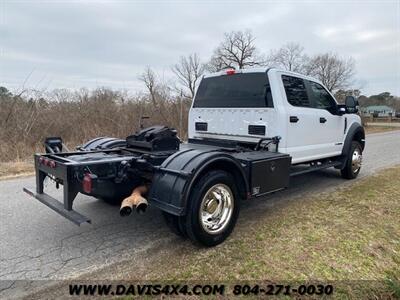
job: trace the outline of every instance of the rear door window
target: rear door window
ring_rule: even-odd
[[[310,101],[308,96],[306,87],[305,82],[302,78],[294,77],[292,76],[282,75],[282,80],[284,87],[287,99],[290,104],[294,106],[303,107],[311,107]]]
[[[193,107],[198,108],[215,108],[219,107],[224,108],[230,107],[231,108],[273,107],[272,97],[268,77],[266,73],[237,73],[239,74],[226,75],[204,78],[201,82],[194,101]]]

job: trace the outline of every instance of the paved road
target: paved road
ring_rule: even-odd
[[[0,218],[0,298],[26,291],[35,285],[29,280],[36,279],[65,279],[126,259],[135,259],[135,254],[161,244],[166,247],[174,247],[174,242],[186,242],[177,239],[164,225],[160,211],[151,207],[145,215],[134,215],[128,218],[119,218],[119,207],[112,207],[98,200],[82,195],[78,196],[74,205],[76,210],[92,218],[93,224],[79,227],[55,213],[42,204],[22,192],[24,186],[34,188],[34,178],[29,178],[0,181],[0,199],[1,203]],[[267,210],[278,201],[283,199],[287,201],[313,193],[333,189],[350,182],[340,178],[338,171],[332,169],[297,177],[292,180],[290,188],[285,191],[271,195],[265,199],[255,200],[242,210],[237,226],[244,226],[247,220],[254,218],[254,208],[259,212]],[[369,175],[381,168],[400,164],[400,131],[367,135],[367,146],[364,157],[364,163],[360,177]],[[49,187],[49,193],[59,197],[61,192]]]

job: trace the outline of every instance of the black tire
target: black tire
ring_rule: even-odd
[[[185,226],[188,237],[193,241],[209,247],[217,245],[223,242],[232,232],[238,217],[240,209],[240,198],[233,175],[221,170],[213,170],[205,174],[195,185],[192,191],[188,202],[187,213],[185,217]],[[203,198],[209,190],[218,185],[224,188],[229,187],[226,190],[231,192],[231,203],[233,203],[233,207],[228,211],[231,211],[230,216],[226,220],[225,225],[221,227],[221,231],[214,233],[207,232],[204,227],[200,217],[200,211]]]
[[[355,179],[358,175],[360,171],[361,167],[361,165],[357,168],[353,161],[353,156],[357,150],[359,154],[362,155],[362,147],[360,143],[356,141],[352,141],[350,151],[347,156],[346,163],[344,167],[341,171],[341,174],[343,178],[348,179]]]
[[[173,215],[168,213],[164,211],[162,211],[162,214],[167,225],[172,232],[181,237],[187,237],[186,230],[185,232],[185,227],[184,218],[182,217]]]

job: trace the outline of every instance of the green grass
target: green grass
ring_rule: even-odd
[[[337,296],[346,298],[400,296],[400,166],[382,172],[375,176],[364,179],[348,187],[329,194],[323,194],[294,202],[282,204],[272,209],[254,224],[237,228],[233,236],[220,246],[209,249],[197,249],[193,247],[185,247],[179,252],[160,256],[157,261],[148,266],[141,272],[130,272],[126,269],[120,271],[126,276],[136,279],[143,277],[153,280],[194,281],[198,280],[231,282],[247,280],[261,281],[266,280],[292,282],[335,281]],[[171,266],[170,261],[175,261]]]
[[[81,277],[91,280],[108,278],[114,280],[126,280],[131,283],[138,282],[191,283],[198,282],[236,284],[246,282],[270,282],[287,284],[328,283],[334,285],[334,299],[391,299],[400,298],[400,166],[385,170],[374,176],[364,178],[334,192],[315,195],[293,201],[283,201],[262,214],[258,214],[253,220],[241,220],[231,237],[221,245],[213,248],[200,248],[187,241],[177,239],[169,251],[162,246],[140,256],[136,256],[134,261],[127,261]],[[52,291],[57,294],[60,289]]]

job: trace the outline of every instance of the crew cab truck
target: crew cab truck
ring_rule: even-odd
[[[167,224],[175,233],[207,246],[214,246],[224,241],[232,231],[239,215],[240,206],[251,200],[288,187],[291,177],[313,171],[331,167],[338,169],[344,178],[354,179],[360,171],[366,136],[356,109],[358,104],[354,97],[346,97],[346,104],[338,104],[330,92],[317,80],[297,73],[265,68],[261,69],[229,70],[203,76],[189,113],[188,141],[182,144],[174,130],[164,126],[155,126],[144,129],[124,139],[100,137],[90,141],[71,152],[66,150],[60,138],[47,138],[45,142],[46,154],[35,154],[36,180],[36,191],[24,190],[29,194],[76,224],[90,222],[89,218],[73,210],[73,203],[77,194],[81,193],[121,205],[120,215],[125,216],[136,210],[143,213],[148,203],[161,209]],[[63,203],[44,193],[44,179],[47,177],[64,188]]]

